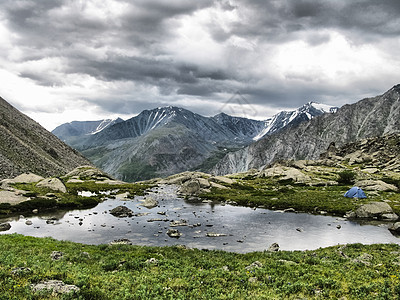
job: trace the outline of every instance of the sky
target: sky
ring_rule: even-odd
[[[282,110],[290,110],[312,101],[338,106],[381,94],[400,82],[400,1],[396,0],[219,0],[105,0],[1,0],[0,8],[0,96],[49,130],[63,123],[75,120],[94,120],[119,117],[126,119],[148,109],[170,105],[182,107],[206,116],[212,116],[220,112],[257,119],[265,119]]]

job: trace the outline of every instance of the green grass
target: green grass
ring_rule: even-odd
[[[397,299],[400,295],[400,247],[396,245],[374,245],[366,246],[358,244],[325,248],[314,251],[282,251],[275,253],[259,252],[240,254],[218,251],[189,250],[177,247],[110,246],[106,245],[93,246],[59,241],[49,238],[35,238],[12,234],[0,236],[0,299],[283,299],[304,299],[323,298],[338,299],[344,297],[348,299]],[[29,288],[30,284],[51,279],[61,280],[66,283],[77,285],[82,290],[74,295],[60,297],[52,296],[50,292],[35,295]],[[61,260],[53,261],[50,257],[51,251],[61,251],[65,254]],[[18,267],[28,267],[32,271],[12,276],[11,271]],[[262,268],[245,269],[255,261],[262,262]],[[363,262],[358,258],[365,253],[371,254],[371,259]],[[147,264],[146,259],[157,258],[158,264]]]
[[[325,211],[333,215],[343,215],[349,211],[354,211],[359,205],[374,201],[390,200],[389,205],[391,205],[394,211],[400,215],[400,193],[386,192],[380,192],[376,194],[369,194],[368,199],[362,199],[348,198],[344,197],[345,193],[352,185],[339,185],[311,186],[303,184],[297,184],[290,180],[280,180],[280,178],[260,178],[248,176],[243,179],[238,179],[237,183],[230,185],[228,190],[214,189],[209,193],[200,195],[202,198],[219,201],[234,201],[239,205],[257,207],[262,207],[270,209],[282,209],[293,208],[297,211],[313,213],[318,213],[321,211]],[[322,176],[327,176],[323,173]]]

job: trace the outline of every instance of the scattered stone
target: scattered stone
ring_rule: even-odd
[[[296,228],[296,231],[301,232],[303,232],[303,229],[301,228]]]
[[[24,223],[27,225],[31,225],[34,223],[30,220],[28,220]]]
[[[183,233],[180,233],[177,229],[168,229],[167,234],[169,237],[178,238],[183,235],[181,234]]]
[[[336,227],[337,229],[341,229],[341,225],[339,223]]]
[[[150,197],[146,197],[144,201],[144,202],[140,205],[143,206],[149,209],[153,208],[158,206],[159,204],[157,200],[149,196]]]
[[[171,222],[170,223],[170,227],[184,226],[188,226],[188,221],[183,219],[179,220],[175,220]]]
[[[279,244],[275,243],[271,244],[267,250],[267,252],[274,252],[279,251]]]
[[[145,260],[147,261],[144,263],[149,264],[157,265],[158,264],[158,260],[154,258],[149,258],[151,259]]]
[[[258,280],[257,277],[251,277],[248,279],[249,283],[257,283]]]
[[[222,269],[224,271],[229,272],[229,270],[228,266],[223,266]]]
[[[286,209],[282,210],[285,212],[296,212],[294,208],[288,208]]]
[[[59,260],[63,258],[64,253],[60,251],[53,251],[50,256],[52,260]]]
[[[31,272],[31,269],[27,267],[17,267],[19,268],[15,268],[11,271],[11,275],[22,275],[27,274]]]
[[[32,213],[37,214],[38,213],[38,209],[34,209],[33,208]]]
[[[206,236],[209,237],[216,237],[227,236],[226,234],[211,232],[206,233]]]
[[[247,270],[251,270],[261,268],[263,267],[263,264],[261,262],[257,261],[254,262],[250,265],[244,268]]]
[[[278,260],[278,261],[287,265],[297,265],[297,263],[293,261],[285,260],[282,259]]]
[[[358,257],[354,259],[352,259],[352,262],[355,263],[361,263],[366,265],[370,265],[371,264],[370,262],[373,258],[372,254],[364,253]]]
[[[157,214],[162,215],[166,215],[166,212],[162,211],[158,212],[157,213]]]
[[[117,239],[113,241],[110,242],[109,245],[132,245],[132,243],[129,239],[125,238],[121,238],[123,239]]]
[[[0,226],[0,231],[6,231],[10,229],[11,229],[11,227],[10,223],[1,223]]]
[[[116,217],[121,217],[119,218],[128,217],[132,217],[134,214],[132,210],[125,206],[118,206],[110,210],[110,214]]]
[[[55,191],[63,193],[66,193],[67,191],[66,187],[65,186],[60,179],[56,178],[46,178],[36,184],[36,187],[45,188]]]
[[[48,280],[50,281],[45,281],[35,284],[31,284],[31,289],[35,292],[41,291],[44,290],[50,290],[54,293],[61,294],[66,294],[72,292],[79,292],[80,288],[74,285],[68,285],[58,280]]]

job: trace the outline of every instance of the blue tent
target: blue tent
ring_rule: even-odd
[[[345,197],[352,198],[367,198],[365,194],[361,188],[355,186],[348,190],[344,195]]]

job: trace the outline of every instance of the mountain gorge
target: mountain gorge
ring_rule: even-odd
[[[61,141],[56,137],[30,118],[20,112],[0,97],[0,179],[10,178],[25,172],[32,172],[42,176],[53,176],[65,173],[80,165],[87,165],[91,163],[75,150]]]
[[[226,114],[221,113],[213,117],[206,117],[196,114],[185,109],[171,106],[144,111],[135,117],[124,121],[119,121],[94,134],[88,133],[81,135],[69,135],[64,133],[75,134],[72,130],[67,130],[72,123],[78,128],[79,121],[61,125],[52,132],[80,151],[96,165],[119,179],[130,181],[161,177],[188,170],[197,170],[208,171],[226,154],[232,151],[240,149],[252,143],[263,136],[279,130],[289,124],[295,124],[322,114],[332,108],[311,102],[296,110],[289,112],[282,112],[272,118],[262,121],[230,116]],[[88,122],[82,122],[82,128]]]
[[[375,137],[400,131],[400,85],[397,85],[382,95],[364,99],[354,104],[342,106],[335,114],[324,114],[309,121],[291,125],[240,150],[226,155],[214,168],[213,172],[217,174],[225,174],[246,171],[252,168],[260,168],[274,161],[295,159],[317,159],[333,141],[338,147],[364,138]]]

